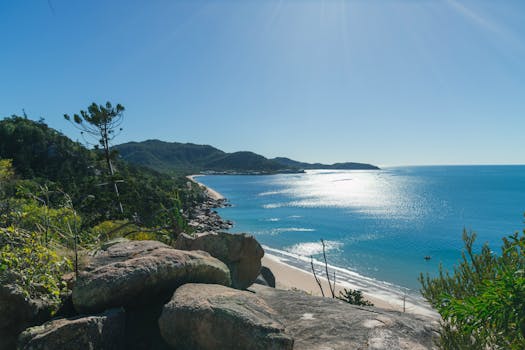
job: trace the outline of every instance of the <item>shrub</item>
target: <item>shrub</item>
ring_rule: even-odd
[[[157,240],[168,244],[171,238],[167,230],[163,229],[149,228],[141,227],[134,223],[126,220],[107,220],[97,225],[91,229],[91,237],[95,237],[100,242],[108,241],[109,240],[120,237],[124,237],[133,240]]]
[[[10,227],[5,229],[0,229],[0,283],[5,284],[14,284],[18,285],[27,298],[48,299],[58,307],[61,300],[59,295],[66,290],[66,286],[62,281],[61,277],[66,273],[72,270],[72,264],[68,259],[60,256],[53,250],[41,244],[35,234],[30,233],[26,231]]]
[[[454,270],[452,274],[446,272],[440,267],[439,275],[435,278],[421,275],[422,294],[439,312],[443,318],[440,347],[447,349],[481,349],[490,348],[525,349],[525,231],[521,235],[517,233],[504,239],[501,254],[497,255],[492,252],[487,244],[483,245],[479,253],[474,253],[473,248],[476,235],[464,232],[463,237],[465,245],[461,263]]]
[[[339,296],[337,296],[337,299],[344,301],[350,304],[364,306],[375,306],[371,302],[363,298],[362,291],[358,290],[347,289],[345,288],[344,290],[339,292]]]

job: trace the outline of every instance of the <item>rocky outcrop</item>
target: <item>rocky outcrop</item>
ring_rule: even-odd
[[[110,245],[96,254],[83,273],[79,277],[74,287],[72,296],[75,309],[79,312],[100,312],[108,308],[130,305],[134,306],[151,300],[167,293],[170,295],[180,285],[190,282],[212,283],[230,285],[230,273],[226,265],[217,259],[204,252],[197,251],[189,252],[174,249],[162,243],[154,241],[125,241]]]
[[[10,284],[0,284],[0,349],[14,349],[18,334],[28,327],[44,322],[51,318],[51,314],[54,309],[53,303],[47,300],[33,299],[29,298],[22,292],[18,286]]]
[[[194,237],[185,234],[181,234],[175,244],[176,249],[189,250],[200,250],[208,252],[209,254],[225,263],[230,269],[233,288],[244,289],[251,285],[256,279],[259,274],[261,266],[261,259],[265,252],[253,236],[245,234],[236,234],[208,232],[199,234]]]
[[[233,221],[222,219],[214,209],[215,208],[222,208],[230,205],[223,198],[219,199],[216,199],[208,195],[206,200],[201,203],[196,203],[192,209],[184,213],[185,217],[188,221],[188,225],[198,232],[218,231],[230,229],[233,225]]]
[[[369,307],[354,306],[336,299],[315,297],[302,293],[253,285],[246,291],[229,288],[232,275],[238,288],[251,283],[257,275],[267,284],[272,284],[273,275],[270,270],[260,268],[260,260],[263,254],[259,244],[250,235],[205,234],[194,239],[185,235],[176,245],[192,251],[177,250],[159,242],[122,240],[105,244],[102,249],[93,254],[85,269],[73,284],[72,302],[76,311],[97,313],[112,307],[122,307],[125,311],[112,310],[103,314],[54,319],[41,326],[27,329],[19,338],[20,349],[63,349],[67,348],[92,349],[293,349],[432,349],[437,327],[432,319]],[[25,299],[23,293],[10,285],[0,285],[0,349],[14,349],[16,336],[22,329],[48,321],[52,305]],[[64,307],[61,315],[66,315],[75,310]],[[217,257],[212,257],[209,253],[192,249],[206,249]],[[235,272],[230,275],[229,264]]]
[[[18,348],[22,350],[40,349],[44,350],[89,349],[99,349],[104,350],[124,348],[125,333],[125,318],[123,309],[112,309],[100,315],[71,318],[63,318],[50,321],[40,326],[33,327],[26,330],[20,335],[19,339]]]
[[[316,297],[299,292],[280,290],[257,285],[253,285],[249,290],[262,299],[277,312],[276,318],[286,327],[286,331],[295,339],[295,349],[346,349],[356,349],[395,350],[400,349],[413,350],[434,349],[434,342],[437,326],[436,321],[422,316],[410,315],[398,312],[385,310],[373,307],[361,307],[349,304],[336,299]]]
[[[187,284],[177,289],[169,303],[165,305],[159,322],[162,337],[172,346],[177,349],[270,349],[293,349],[293,339],[285,333],[283,325],[275,319],[276,313],[261,299],[249,292],[237,290],[219,285]]]

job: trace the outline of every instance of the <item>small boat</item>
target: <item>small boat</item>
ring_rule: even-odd
[[[423,258],[428,261],[429,260],[431,259],[431,256],[428,255]]]

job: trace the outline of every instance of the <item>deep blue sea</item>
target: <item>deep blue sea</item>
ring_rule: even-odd
[[[326,240],[329,264],[340,269],[337,275],[380,284],[387,288],[407,288],[411,293],[420,290],[417,278],[421,272],[436,273],[440,263],[449,270],[458,262],[463,245],[462,240],[462,229],[476,231],[479,243],[488,242],[493,250],[498,253],[502,238],[524,228],[525,196],[525,166],[425,166],[421,167],[395,167],[377,171],[345,171],[315,170],[300,174],[260,175],[219,175],[198,177],[199,181],[224,195],[233,206],[218,210],[221,216],[234,222],[231,232],[247,232],[254,235],[265,247],[268,253],[294,260],[296,266],[309,270],[310,255],[321,261],[320,239]],[[431,260],[425,260],[424,256],[431,256]]]

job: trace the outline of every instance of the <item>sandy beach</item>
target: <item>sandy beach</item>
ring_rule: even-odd
[[[321,296],[320,288],[316,282],[312,273],[281,262],[279,258],[266,252],[261,264],[271,269],[276,279],[276,288],[285,289],[291,289],[295,288],[317,296]],[[375,307],[403,312],[425,316],[434,319],[439,319],[439,315],[428,306],[423,306],[414,304],[407,301],[404,303],[402,298],[397,299],[393,299],[380,295],[375,295],[364,292],[363,297],[373,303]],[[336,279],[335,294],[337,295],[345,288],[358,289],[357,287],[345,282],[338,282]],[[323,288],[325,296],[331,297],[331,294],[328,282],[325,278],[320,277],[321,284]]]
[[[197,177],[202,176],[197,174],[195,175],[188,175],[187,178],[193,182],[205,188],[206,193],[211,199],[216,200],[224,200],[225,198],[223,195],[216,191],[211,188],[210,188],[196,180]]]

